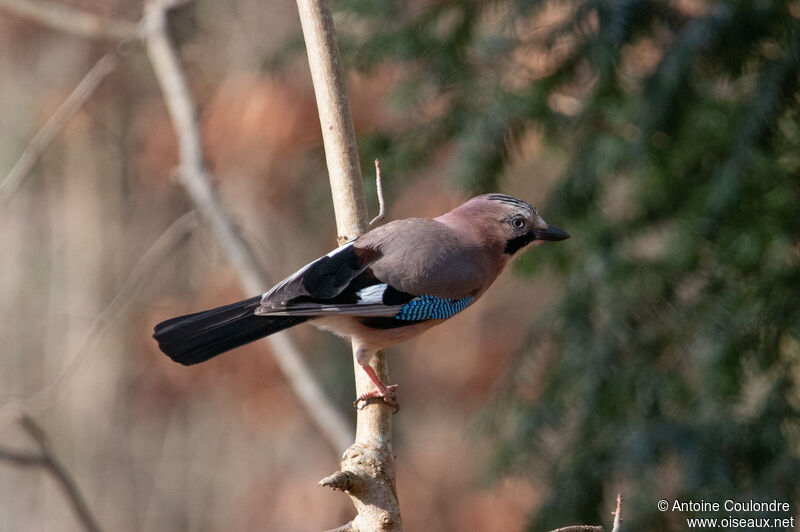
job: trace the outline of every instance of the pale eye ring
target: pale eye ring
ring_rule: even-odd
[[[519,216],[515,217],[511,220],[511,225],[516,229],[522,229],[525,225],[525,221],[522,217]]]

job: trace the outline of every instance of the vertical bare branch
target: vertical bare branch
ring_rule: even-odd
[[[77,517],[88,532],[100,532],[100,528],[96,521],[76,483],[65,467],[57,457],[48,438],[42,428],[31,418],[23,415],[19,420],[20,424],[36,443],[39,449],[38,453],[23,451],[16,451],[0,448],[0,458],[20,467],[26,467],[35,466],[44,468],[59,484]]]
[[[147,52],[165,100],[179,143],[179,179],[198,211],[208,224],[238,274],[242,286],[248,294],[258,293],[270,286],[249,245],[237,231],[230,215],[225,208],[212,184],[212,177],[206,168],[194,105],[176,51],[167,32],[167,12],[176,2],[167,0],[154,0],[146,3],[143,23]],[[312,420],[334,449],[339,451],[347,446],[350,439],[351,427],[344,415],[331,404],[305,362],[301,354],[285,333],[279,333],[266,339],[279,366]]]
[[[353,239],[368,227],[367,214],[355,137],[332,17],[326,0],[297,0],[298,7],[317,101],[340,243]],[[339,529],[357,532],[388,531],[402,531],[402,521],[396,493],[395,470],[391,436],[391,408],[382,401],[367,405],[358,411],[355,443],[344,452],[340,471],[322,480],[320,484],[345,491],[349,494],[358,512],[354,520]],[[372,389],[373,385],[354,358],[356,392],[358,396]],[[388,370],[384,353],[380,352],[373,357],[372,363],[378,375],[384,382],[388,381]]]
[[[316,98],[322,133],[340,244],[353,239],[365,231],[367,227],[367,212],[353,123],[351,115],[332,17],[325,0],[298,0],[297,2]]]

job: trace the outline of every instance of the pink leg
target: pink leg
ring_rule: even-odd
[[[385,385],[377,375],[372,367],[367,364],[362,365],[362,367],[378,389],[364,393],[354,401],[354,406],[358,407],[358,405],[361,401],[365,401],[372,398],[381,398],[385,403],[394,408],[394,414],[399,410],[399,404],[396,399],[395,391],[399,385]]]

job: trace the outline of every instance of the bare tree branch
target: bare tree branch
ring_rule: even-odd
[[[41,466],[45,464],[45,459],[41,454],[24,451],[18,451],[1,447],[0,448],[0,459],[11,463],[14,465],[23,467],[34,466]]]
[[[603,526],[585,525],[573,525],[552,530],[549,532],[603,532],[604,530]],[[613,527],[611,532],[620,532],[621,516],[621,503],[622,499],[621,494],[618,494],[616,501],[616,508],[612,513],[614,516]]]
[[[573,525],[552,530],[549,532],[604,532],[604,528],[600,526],[584,525]]]
[[[32,139],[6,177],[0,184],[0,204],[10,198],[41,156],[44,151],[69,122],[91,96],[100,84],[117,66],[117,59],[114,53],[107,53],[88,72],[62,104]],[[1,4],[10,0],[0,0]]]
[[[46,26],[81,37],[98,40],[107,40],[116,41],[137,38],[138,34],[137,24],[129,21],[106,18],[65,6],[61,3],[38,0],[0,0],[0,8],[19,16],[24,17]]]
[[[319,113],[340,243],[354,239],[368,227],[366,207],[353,124],[345,88],[345,80],[341,65],[333,22],[326,0],[297,0],[298,7]],[[340,463],[341,471],[323,480],[321,484],[337,489],[346,489],[359,514],[352,521],[339,529],[357,532],[402,531],[402,520],[396,492],[395,470],[391,439],[391,408],[382,401],[376,401],[358,410],[355,442],[345,452]],[[354,366],[357,397],[373,389],[373,384],[354,358]],[[371,362],[378,375],[385,383],[388,379],[388,369],[384,354],[378,351]]]
[[[35,453],[23,451],[16,451],[0,448],[0,460],[7,461],[14,465],[23,467],[36,466],[44,468],[58,483],[72,507],[77,517],[87,531],[92,532],[100,532],[100,528],[95,518],[89,508],[75,481],[57,457],[48,438],[42,428],[30,417],[23,415],[18,420],[21,426],[37,444],[39,452]]]
[[[352,240],[367,229],[367,210],[363,187],[353,123],[346,91],[333,22],[326,0],[297,0],[298,7],[314,88],[322,133],[340,244]]]
[[[270,285],[249,245],[236,229],[231,217],[212,185],[212,177],[205,165],[195,108],[176,52],[167,31],[167,11],[174,3],[167,0],[153,0],[146,3],[143,23],[147,52],[165,100],[178,139],[180,164],[178,173],[179,179],[198,211],[209,225],[214,235],[237,272],[243,289],[249,294],[262,292]],[[334,449],[339,452],[348,445],[352,428],[345,416],[333,406],[308,367],[299,351],[284,332],[270,336],[265,340],[290,385],[311,418]]]
[[[621,507],[622,497],[620,492],[617,497],[616,504],[616,508],[614,512],[612,512],[614,518],[612,532],[620,532],[621,520],[622,522],[621,515]]]

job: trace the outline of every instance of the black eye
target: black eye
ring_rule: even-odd
[[[514,217],[511,221],[511,225],[516,229],[521,229],[525,226],[525,222],[524,218],[517,216],[519,217]]]

